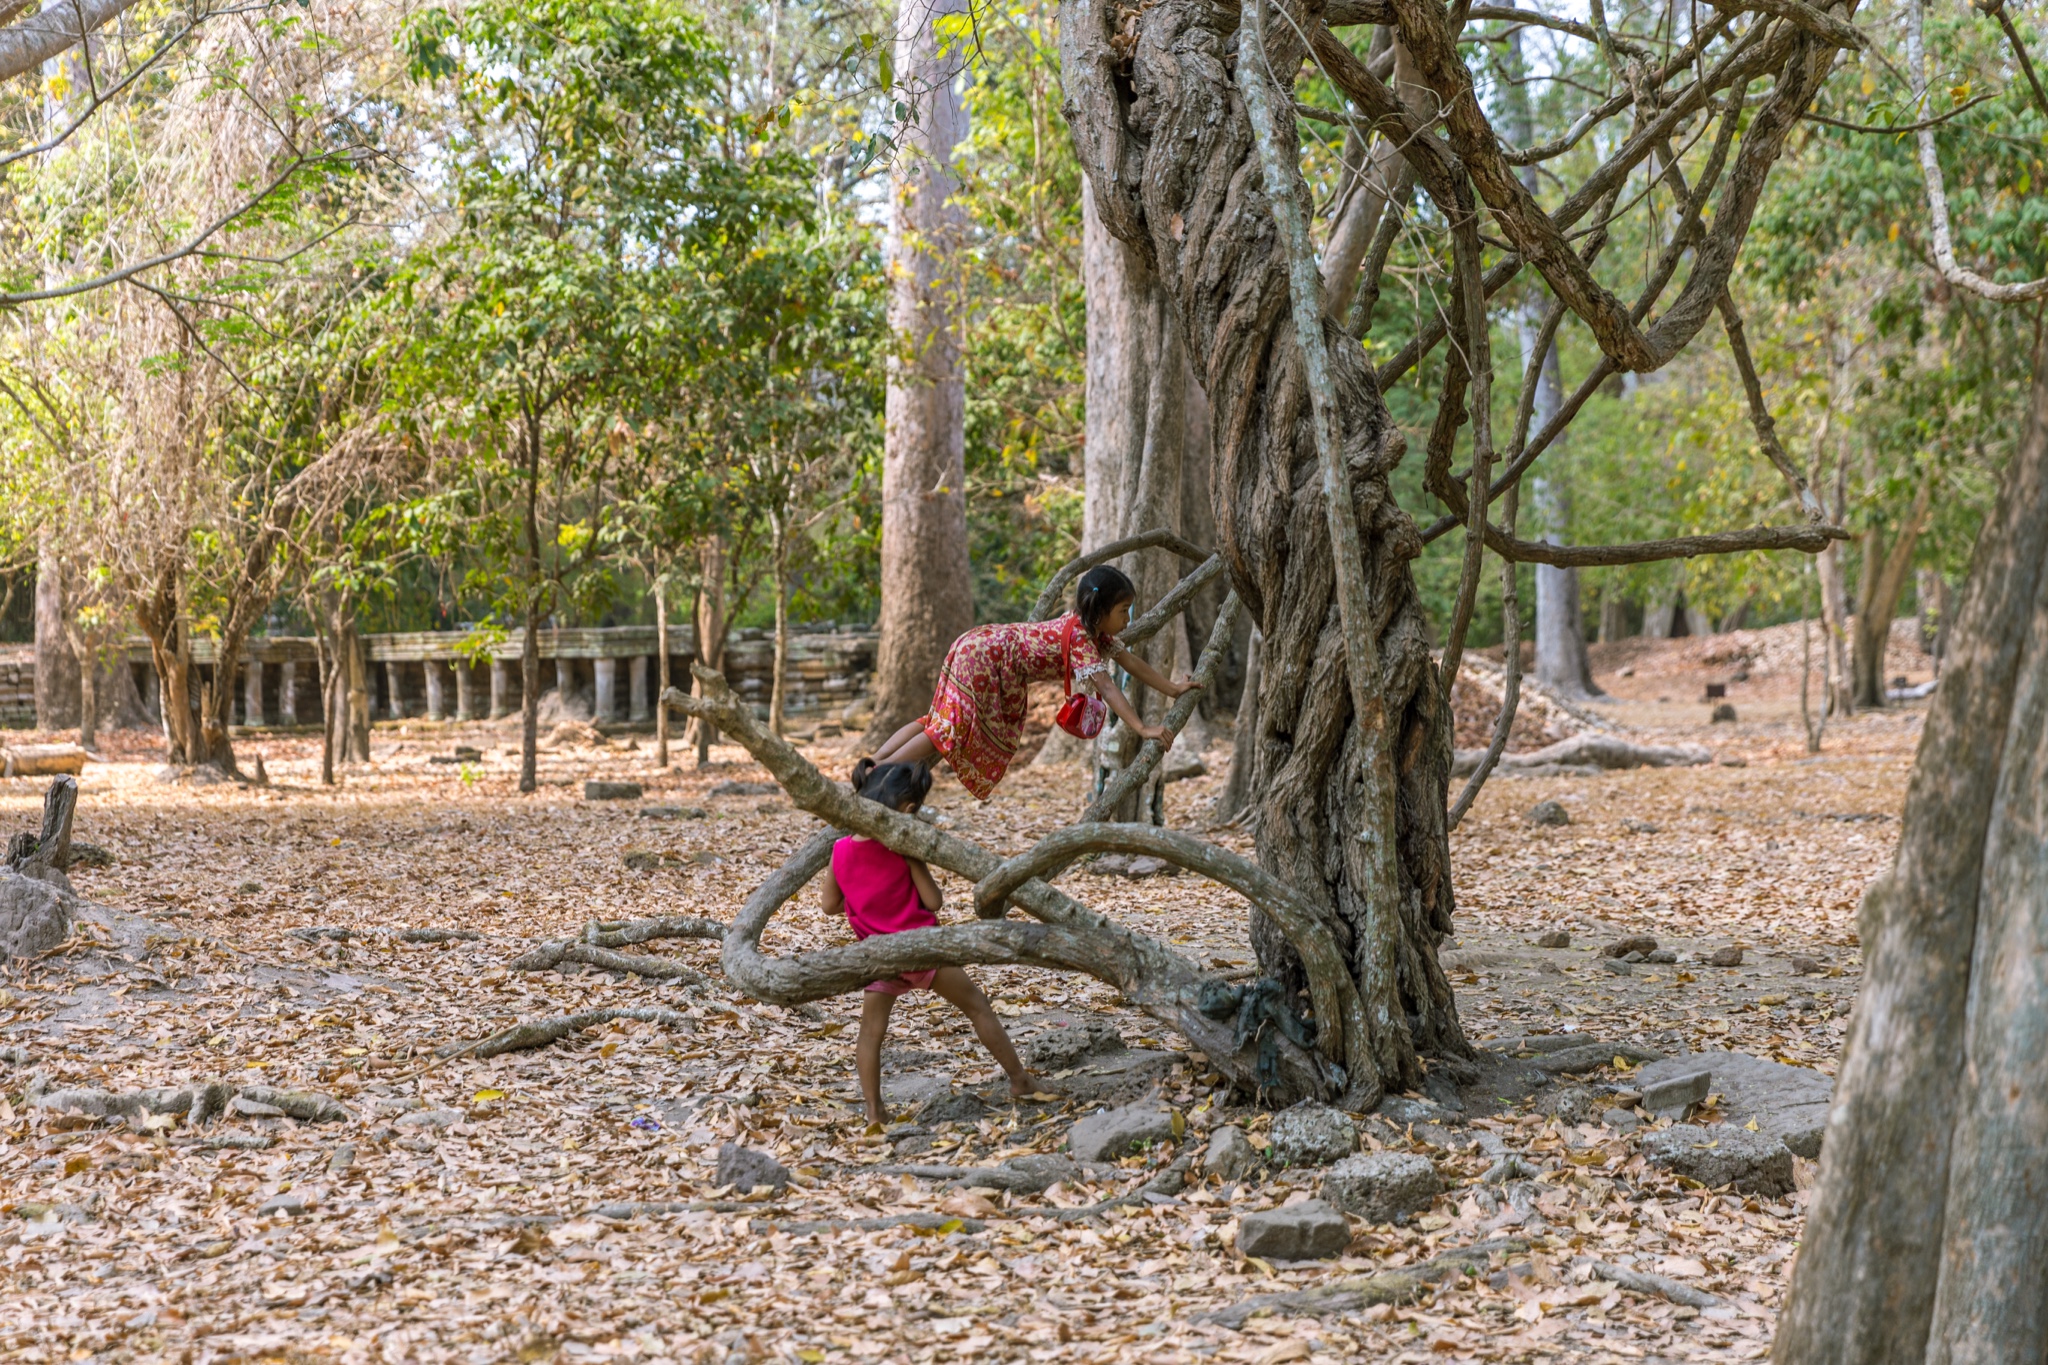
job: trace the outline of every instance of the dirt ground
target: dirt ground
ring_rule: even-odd
[[[1080,1102],[1009,1104],[993,1064],[948,1006],[913,996],[899,1009],[890,1066],[969,1101],[965,1117],[866,1133],[852,1073],[853,1000],[802,1013],[747,1002],[723,987],[712,942],[648,945],[712,976],[709,987],[505,965],[535,940],[574,937],[588,920],[691,913],[725,918],[814,824],[775,793],[714,788],[766,780],[738,749],[716,749],[712,768],[654,769],[647,739],[567,737],[542,755],[542,791],[519,798],[511,727],[413,722],[377,727],[373,763],[322,790],[312,739],[258,735],[271,787],[163,785],[149,735],[117,735],[83,778],[77,834],[115,859],[73,875],[82,897],[133,915],[0,982],[0,1341],[19,1360],[947,1360],[1721,1360],[1764,1356],[1809,1194],[1811,1164],[1781,1201],[1689,1188],[1642,1162],[1638,1136],[1523,1105],[1421,1133],[1368,1124],[1367,1144],[1428,1154],[1448,1185],[1431,1212],[1403,1226],[1359,1224],[1336,1262],[1273,1265],[1236,1254],[1237,1219],[1315,1188],[1314,1170],[1282,1171],[1073,1219],[1060,1210],[1125,1193],[1173,1155],[1168,1147],[1033,1196],[979,1194],[872,1167],[910,1162],[971,1165],[1062,1147]],[[1461,929],[1444,953],[1475,1043],[1563,1030],[1666,1052],[1730,1049],[1832,1072],[1860,973],[1854,910],[1888,859],[1924,702],[1831,724],[1821,756],[1808,757],[1783,667],[1728,684],[1738,721],[1710,725],[1703,687],[1740,668],[1685,641],[1601,650],[1602,715],[1643,741],[1708,743],[1714,765],[1572,778],[1494,779],[1453,841]],[[1139,1055],[1168,1054],[1150,1077],[1186,1115],[1193,1147],[1220,1122],[1267,1123],[1210,1088],[1179,1042],[1096,983],[1025,968],[974,972],[1019,1030],[1096,1011]],[[196,1132],[89,1122],[28,1105],[30,1087],[130,1090],[218,1078],[325,1093],[349,1108],[344,1122],[234,1114]],[[1074,871],[1061,883],[1089,902],[1218,965],[1249,966],[1242,902],[1189,876],[1130,880]],[[1456,1277],[1411,1303],[1318,1318],[1280,1310],[1228,1327],[1203,1316],[1249,1299],[1419,1262],[1452,1247],[1513,1238],[1482,1273]],[[932,803],[954,831],[1007,854],[1076,808],[1075,778],[1026,767],[983,807],[945,778]],[[621,1023],[485,1061],[434,1054],[523,1020],[607,1005],[666,1005],[677,1023]],[[776,1153],[798,1176],[784,1195],[742,1200],[714,1187],[717,1146],[733,1140]],[[1595,1259],[1681,1280],[1720,1300],[1699,1310],[1590,1278]],[[771,926],[766,946],[785,951],[848,938],[809,893]],[[1624,934],[1650,934],[1682,960],[1614,976],[1594,951]],[[1504,1148],[1539,1171],[1523,1208],[1492,1198],[1478,1180]],[[0,831],[33,828],[42,782],[0,782]],[[1217,777],[1172,787],[1169,819],[1199,828]],[[590,776],[644,782],[640,802],[584,801]],[[1547,798],[1565,806],[1569,827],[1532,827],[1525,812]],[[1712,968],[1689,958],[1731,944],[1747,949],[1742,968]],[[415,944],[395,930],[471,930],[482,937]],[[830,771],[852,757],[835,739],[809,750]],[[1792,976],[1792,955],[1816,958],[1823,974]],[[1572,946],[1539,950],[1535,937],[1561,928]],[[122,935],[141,948],[125,957],[95,945]],[[928,1226],[858,1226],[917,1213]]]

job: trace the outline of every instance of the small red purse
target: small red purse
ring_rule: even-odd
[[[1070,615],[1066,618],[1062,635],[1061,654],[1063,669],[1063,685],[1067,695],[1056,717],[1056,722],[1062,730],[1078,738],[1093,739],[1103,730],[1108,707],[1099,696],[1073,692],[1071,653],[1075,631],[1079,624],[1078,617]]]

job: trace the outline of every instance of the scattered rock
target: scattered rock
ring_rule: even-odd
[[[785,1189],[790,1182],[790,1171],[768,1153],[730,1142],[720,1145],[716,1161],[715,1183],[719,1186],[729,1186],[742,1193],[764,1186],[779,1190]]]
[[[1266,1260],[1293,1261],[1328,1259],[1340,1255],[1350,1243],[1350,1228],[1345,1216],[1326,1202],[1314,1199],[1272,1210],[1245,1215],[1239,1222],[1238,1248],[1245,1256],[1256,1256]]]
[[[1529,823],[1540,826],[1557,827],[1569,826],[1572,822],[1569,813],[1560,802],[1553,799],[1539,802],[1528,811],[1526,817]]]
[[[1656,950],[1658,946],[1657,939],[1649,936],[1631,936],[1619,940],[1601,949],[1601,955],[1610,958],[1623,958],[1632,953],[1646,954]]]
[[[1031,1154],[1014,1158],[992,1169],[980,1170],[951,1183],[956,1188],[983,1188],[1007,1190],[1012,1193],[1035,1195],[1062,1181],[1077,1182],[1086,1175],[1082,1167],[1067,1155],[1055,1154]]]
[[[1134,879],[1163,875],[1168,876],[1178,876],[1182,869],[1178,866],[1160,858],[1148,856],[1140,856],[1132,859],[1128,867],[1127,875]]]
[[[1746,768],[1748,764],[1746,758],[1739,755],[1722,757],[1719,761],[1721,766],[1732,768]],[[1734,719],[1731,714],[1730,719]]]
[[[301,1216],[308,1212],[308,1204],[302,1195],[290,1192],[274,1195],[259,1206],[258,1212],[259,1216],[282,1214],[289,1217]]]
[[[1726,968],[1743,966],[1744,950],[1739,946],[1728,946],[1714,951],[1707,959],[1708,965]]]
[[[1611,1108],[1601,1114],[1600,1121],[1606,1126],[1621,1134],[1633,1133],[1641,1127],[1642,1121],[1633,1111],[1620,1108]]]
[[[1790,961],[1790,969],[1794,975],[1815,975],[1822,974],[1825,970],[1824,964],[1811,957],[1800,955],[1794,955]]]
[[[1710,719],[1711,723],[1734,723],[1737,719],[1736,709],[1731,703],[1723,702],[1718,704],[1713,708]]]
[[[1710,1069],[1713,1089],[1721,1095],[1719,1108],[1728,1120],[1714,1131],[1755,1121],[1761,1134],[1779,1140],[1793,1153],[1809,1160],[1818,1158],[1833,1089],[1832,1079],[1810,1068],[1788,1065],[1734,1052],[1712,1051],[1646,1065],[1636,1074],[1635,1083],[1646,1087],[1686,1072]]]
[[[1708,1069],[1698,1069],[1641,1084],[1641,1105],[1661,1117],[1681,1118],[1691,1105],[1703,1102],[1707,1097],[1713,1074]]]
[[[1783,1195],[1793,1188],[1793,1154],[1779,1139],[1725,1122],[1710,1128],[1681,1123],[1643,1138],[1641,1150],[1647,1161],[1712,1189],[1732,1185],[1741,1192],[1769,1196]]]
[[[1343,1112],[1322,1104],[1304,1103],[1274,1116],[1270,1130],[1270,1158],[1276,1166],[1318,1166],[1337,1161],[1356,1151],[1358,1143],[1356,1124]]]
[[[1579,1084],[1554,1086],[1545,1097],[1540,1107],[1543,1113],[1563,1123],[1574,1124],[1584,1122],[1592,1115],[1594,1104],[1593,1093]]]
[[[625,867],[637,871],[654,871],[669,867],[681,867],[687,865],[685,858],[675,852],[632,847],[626,851],[622,860]]]
[[[594,779],[584,782],[584,799],[590,801],[617,800],[639,800],[643,795],[643,788],[640,783]]]
[[[113,866],[116,860],[108,850],[98,845],[74,839],[69,846],[69,868],[104,868]]]
[[[929,1126],[949,1122],[976,1122],[988,1112],[987,1106],[979,1097],[971,1093],[946,1090],[925,1100],[917,1108],[913,1117],[917,1123]]]
[[[1323,1193],[1332,1203],[1373,1223],[1389,1223],[1427,1210],[1444,1186],[1434,1163],[1419,1153],[1384,1151],[1347,1157],[1330,1168],[1323,1177]]]
[[[1677,957],[1674,950],[1663,948],[1659,948],[1643,955],[1642,959],[1645,963],[1663,965],[1676,963]]]
[[[1555,962],[1548,960],[1541,960],[1535,965],[1534,969],[1538,974],[1560,976],[1564,974],[1564,969]]]
[[[330,1173],[340,1174],[351,1169],[355,1166],[357,1149],[353,1143],[343,1143],[336,1147],[330,1156],[327,1168]]]
[[[773,782],[723,781],[713,786],[707,794],[712,797],[743,796],[761,796],[777,794],[781,789]]]
[[[1069,1150],[1074,1159],[1084,1162],[1112,1161],[1138,1150],[1140,1145],[1164,1142],[1179,1137],[1184,1123],[1177,1114],[1157,1100],[1136,1103],[1086,1117],[1075,1124],[1069,1135]]]
[[[1048,1072],[1070,1069],[1085,1058],[1126,1050],[1126,1046],[1114,1023],[1100,1015],[1062,1012],[1044,1015],[1027,1021],[1019,1021],[1011,1033],[1021,1055],[1031,1069]]]
[[[1632,952],[1623,956],[1620,960],[1631,965],[1642,963],[1648,960],[1643,952]]]
[[[238,1094],[228,1105],[228,1112],[236,1116],[264,1118],[285,1118],[285,1111],[278,1107],[257,1101]]]
[[[1625,961],[1617,958],[1603,958],[1603,964],[1610,973],[1618,975],[1633,975],[1633,967]]]
[[[1554,930],[1541,935],[1536,941],[1536,947],[1548,949],[1564,949],[1570,946],[1571,939],[1568,931],[1560,930]]]
[[[72,894],[37,877],[20,875],[0,868],[0,960],[36,956],[64,942],[70,934],[78,902]]]
[[[1204,1170],[1230,1182],[1240,1181],[1250,1174],[1258,1160],[1258,1155],[1241,1128],[1234,1126],[1225,1126],[1213,1131],[1202,1160]]]
[[[394,1126],[400,1128],[427,1128],[442,1129],[463,1121],[465,1115],[463,1111],[455,1109],[421,1109],[399,1115],[393,1121]]]
[[[637,813],[643,818],[662,820],[685,819],[706,819],[707,813],[702,807],[684,805],[658,804],[643,807]]]
[[[1412,1099],[1402,1096],[1390,1096],[1383,1099],[1375,1112],[1380,1117],[1401,1128],[1418,1123],[1458,1124],[1464,1122],[1457,1112],[1431,1101]]]
[[[1632,819],[1624,819],[1622,823],[1623,827],[1627,832],[1639,834],[1655,834],[1661,832],[1661,827],[1653,823]]]

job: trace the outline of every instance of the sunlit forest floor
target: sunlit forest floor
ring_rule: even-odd
[[[1809,1196],[1813,1165],[1798,1162],[1798,1189],[1778,1200],[1687,1187],[1641,1160],[1638,1136],[1520,1106],[1421,1136],[1368,1124],[1367,1144],[1429,1155],[1448,1187],[1430,1212],[1402,1226],[1359,1223],[1341,1260],[1273,1265],[1235,1252],[1237,1219],[1315,1189],[1314,1169],[1200,1184],[1086,1219],[1054,1214],[1131,1190],[1173,1155],[1170,1145],[1032,1196],[977,1193],[871,1167],[916,1162],[970,1166],[1062,1147],[1079,1105],[1008,1103],[995,1067],[951,1008],[916,995],[899,1012],[891,1060],[983,1098],[983,1115],[872,1136],[857,1110],[851,998],[806,1015],[742,1000],[724,987],[712,942],[648,944],[712,976],[710,987],[614,978],[589,967],[521,974],[505,964],[533,941],[575,936],[590,918],[731,913],[813,825],[776,794],[712,789],[766,779],[736,748],[659,772],[648,739],[573,731],[543,752],[539,793],[518,797],[515,728],[414,722],[378,726],[372,763],[321,789],[316,739],[257,734],[269,788],[161,784],[151,735],[116,734],[82,780],[77,837],[108,849],[113,865],[73,873],[81,896],[158,925],[136,962],[96,952],[92,933],[0,982],[0,1352],[20,1360],[945,1360],[1756,1359],[1765,1354]],[[1833,1071],[1859,978],[1854,914],[1862,889],[1887,861],[1924,703],[1832,723],[1821,756],[1808,757],[1784,673],[1730,688],[1741,719],[1710,726],[1700,685],[1719,665],[1682,662],[1678,643],[1602,662],[1611,719],[1642,740],[1709,743],[1713,766],[1491,782],[1454,841],[1461,932],[1444,953],[1474,1042],[1568,1029],[1662,1051],[1729,1049]],[[236,1113],[194,1133],[54,1115],[23,1098],[37,1084],[122,1091],[224,1077],[334,1096],[352,1116],[329,1124]],[[1130,880],[1075,871],[1062,884],[1090,903],[1209,961],[1249,966],[1242,902],[1189,876]],[[1323,1317],[1270,1313],[1228,1327],[1203,1317],[1247,1299],[1414,1263],[1479,1240],[1516,1244],[1411,1303]],[[945,777],[933,803],[958,833],[1012,853],[1075,810],[1076,778],[1024,767],[983,807]],[[974,971],[1005,1016],[1098,1010],[1134,1048],[1182,1046],[1097,983],[1029,969]],[[484,1061],[435,1054],[516,1022],[605,1005],[667,1005],[681,1023],[621,1023]],[[1162,1095],[1188,1115],[1190,1144],[1224,1121],[1263,1125],[1183,1063],[1163,1072]],[[729,1141],[775,1153],[797,1176],[785,1193],[717,1190],[716,1149]],[[1712,1292],[1719,1305],[1693,1309],[1589,1277],[1593,1261],[1620,1262]],[[772,925],[766,944],[783,952],[851,937],[807,895]],[[1482,1198],[1478,1180],[1503,1144],[1539,1173],[1532,1210]],[[1651,934],[1682,963],[1612,976],[1593,953],[1623,934]],[[32,829],[44,782],[0,782],[0,828]],[[1171,787],[1169,819],[1199,828],[1218,777]],[[585,801],[591,776],[644,782],[642,801]],[[1735,944],[1748,950],[1741,969],[1683,966],[1692,954]],[[1532,827],[1524,813],[1545,798],[1565,805],[1569,827]],[[475,930],[477,939],[414,944],[384,930]],[[829,771],[851,761],[847,740],[810,746]],[[1815,957],[1834,975],[1790,977],[1793,954]],[[913,1212],[937,1227],[853,1225]],[[1572,946],[1537,952],[1534,937],[1562,928]],[[318,925],[350,929],[347,939],[292,934]],[[481,759],[442,763],[463,742]]]

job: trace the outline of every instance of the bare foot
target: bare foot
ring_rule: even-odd
[[[1010,1080],[1010,1093],[1014,1099],[1058,1099],[1063,1092],[1056,1084],[1046,1081],[1028,1071]]]

